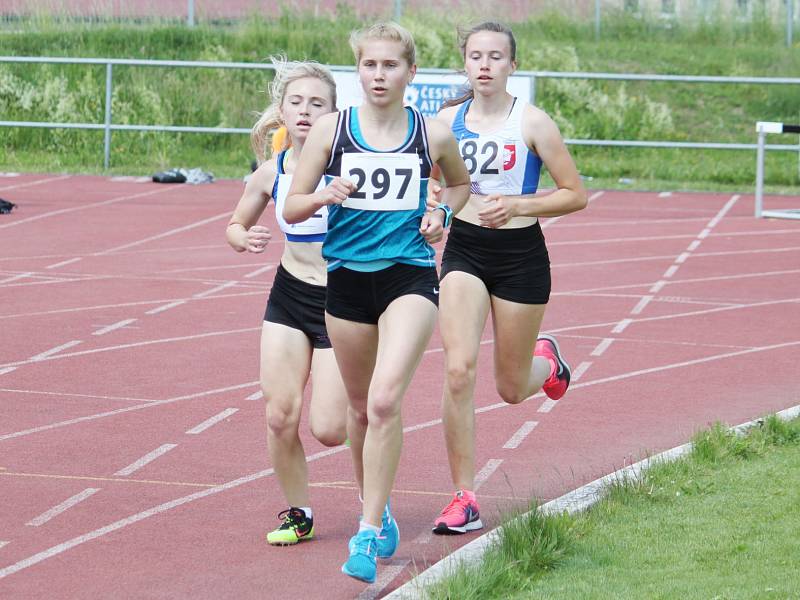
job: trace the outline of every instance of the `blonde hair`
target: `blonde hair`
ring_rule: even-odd
[[[331,95],[332,109],[335,110],[337,100],[335,80],[329,70],[322,65],[314,61],[288,61],[283,55],[269,58],[275,68],[275,76],[268,86],[267,93],[272,102],[261,114],[251,130],[251,145],[260,163],[266,160],[266,150],[272,143],[270,139],[275,131],[284,125],[280,112],[280,108],[283,102],[288,84],[303,78],[316,78],[327,84]],[[291,144],[290,136],[286,135],[278,151],[287,149]]]
[[[402,56],[410,66],[416,64],[415,45],[412,34],[406,29],[394,22],[382,22],[363,29],[353,31],[350,36],[350,45],[353,51],[357,65],[361,60],[363,42],[374,40],[383,40],[397,42],[403,46],[403,51]]]

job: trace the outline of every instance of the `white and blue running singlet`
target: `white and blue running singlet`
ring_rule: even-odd
[[[465,116],[472,102],[471,98],[462,104],[455,117],[451,127],[454,135],[458,141],[460,153],[470,174],[472,194],[488,195],[493,193],[505,195],[533,194],[537,191],[542,163],[541,158],[529,149],[522,139],[522,120],[526,103],[515,98],[511,111],[503,126],[491,133],[478,133],[468,130],[465,121]]]
[[[412,107],[406,107],[409,131],[405,141],[396,149],[388,151],[375,150],[364,141],[359,125],[357,107],[352,107],[340,112],[329,162],[325,171],[325,179],[329,182],[337,176],[349,179],[357,185],[357,189],[341,205],[331,204],[328,215],[328,232],[322,251],[328,262],[328,271],[347,263],[364,263],[378,261],[388,261],[419,266],[435,266],[435,252],[418,231],[426,208],[427,185],[431,169],[427,135],[422,115]]]
[[[293,176],[286,173],[284,163],[287,151],[283,150],[277,157],[277,172],[272,192],[276,207],[276,218],[280,228],[286,236],[287,241],[296,242],[324,242],[328,226],[328,208],[324,206],[308,219],[300,223],[292,224],[287,223],[283,216],[284,207]],[[317,187],[317,191],[325,186],[323,177]]]

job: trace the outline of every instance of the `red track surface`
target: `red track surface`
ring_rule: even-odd
[[[240,181],[221,181],[205,186],[173,186],[89,177],[27,175],[0,179],[0,196],[20,205],[11,215],[0,215],[0,473],[0,598],[374,598],[402,584],[413,569],[432,563],[475,536],[431,537],[430,522],[452,494],[439,416],[442,362],[441,343],[435,334],[404,405],[405,445],[392,501],[403,539],[395,559],[379,567],[379,581],[369,588],[338,572],[360,512],[347,450],[325,450],[303,429],[319,539],[295,548],[269,548],[263,538],[284,503],[267,459],[262,400],[255,400],[260,322],[281,244],[272,244],[266,257],[235,254],[224,242],[225,222],[242,189]],[[477,391],[477,469],[484,472],[480,495],[485,523],[494,527],[500,510],[519,505],[532,494],[545,501],[650,453],[684,443],[695,431],[719,420],[733,424],[798,404],[797,367],[800,354],[800,222],[754,219],[750,196],[595,192],[588,210],[544,223],[554,271],[554,294],[543,328],[558,335],[576,374],[570,393],[554,406],[538,396],[517,407],[504,407],[493,390],[490,329],[486,330]],[[538,425],[512,449],[515,432],[531,420]],[[188,432],[228,408],[227,417],[198,433]],[[797,206],[800,199],[768,198],[768,206]],[[163,453],[137,468],[127,468],[159,448]],[[72,497],[77,503],[56,515],[50,511]]]

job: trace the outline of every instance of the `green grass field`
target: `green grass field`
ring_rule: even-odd
[[[748,24],[720,18],[703,24],[674,22],[666,26],[656,20],[609,15],[603,22],[603,37],[596,42],[591,22],[577,23],[552,13],[515,25],[520,70],[535,70],[800,77],[800,46],[785,47],[782,27],[759,18]],[[755,121],[800,122],[800,91],[797,86],[627,82],[544,79],[538,81],[536,102],[557,120],[566,138],[580,138],[755,143]],[[271,20],[254,18],[237,24],[204,24],[191,29],[176,23],[81,22],[42,18],[0,23],[0,55],[171,59],[264,62],[270,54],[284,53],[294,59],[312,58],[331,65],[352,65],[353,59],[347,41],[350,30],[363,24],[346,10],[335,19],[287,14]],[[267,102],[264,92],[270,72],[118,66],[114,70],[113,122],[124,124],[192,125],[249,128]],[[617,186],[619,179],[631,179],[636,189],[752,189],[755,175],[755,152],[726,150],[625,149],[572,146],[581,173],[603,187]],[[0,112],[5,120],[102,123],[105,71],[102,66],[0,64]],[[110,171],[119,174],[145,174],[172,166],[199,166],[220,176],[241,176],[252,158],[247,135],[114,132]],[[3,127],[4,144],[0,145],[0,170],[103,172],[102,132]],[[460,61],[455,42],[455,24],[429,14],[407,15],[402,22],[415,34],[420,67],[459,68]],[[765,177],[770,190],[796,193],[800,180],[800,158],[796,152],[770,152]],[[796,136],[776,136],[769,143],[796,144]]]
[[[675,462],[657,464],[637,479],[618,482],[605,498],[584,513],[576,515],[543,516],[536,512],[515,521],[501,535],[501,542],[490,548],[481,564],[458,570],[452,577],[426,590],[430,600],[540,599],[545,600],[658,599],[669,600],[800,599],[800,464],[800,420],[785,422],[773,417],[741,438],[720,425],[696,435],[690,455]]]

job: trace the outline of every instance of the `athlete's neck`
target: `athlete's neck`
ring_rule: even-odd
[[[357,108],[359,126],[367,142],[372,146],[379,149],[386,147],[396,147],[406,138],[408,131],[408,115],[403,105],[381,108],[366,104]],[[378,141],[382,143],[373,143]]]
[[[284,171],[288,174],[293,173],[296,167],[298,159],[303,147],[303,142],[299,142],[292,140],[291,146],[287,149],[283,159],[283,165]]]
[[[502,120],[508,117],[513,105],[514,97],[506,91],[501,94],[487,95],[475,94],[473,101],[469,108],[470,117],[476,120]]]

